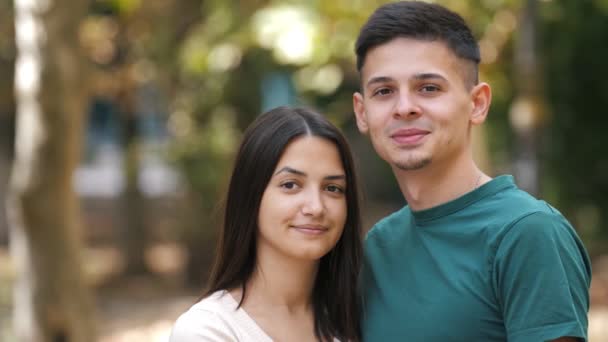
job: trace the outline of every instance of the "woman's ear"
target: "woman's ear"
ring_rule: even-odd
[[[471,91],[471,100],[473,105],[470,118],[470,122],[474,125],[480,125],[486,120],[489,109],[491,102],[491,89],[489,85],[485,82],[481,82],[473,87]]]

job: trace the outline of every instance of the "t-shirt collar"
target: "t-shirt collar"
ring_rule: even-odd
[[[492,195],[509,188],[515,188],[516,186],[512,175],[501,175],[473,190],[455,199],[440,205],[430,208],[418,211],[412,211],[413,218],[418,223],[434,220],[461,210],[479,200],[487,196]]]

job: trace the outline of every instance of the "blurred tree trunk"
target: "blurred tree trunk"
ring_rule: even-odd
[[[516,96],[510,110],[510,120],[515,132],[515,144],[514,148],[513,173],[521,188],[534,195],[538,195],[539,191],[539,139],[546,112],[542,84],[542,74],[537,53],[538,0],[525,0],[520,19],[520,27],[516,41],[514,60]]]
[[[0,203],[5,203],[8,183],[10,166],[13,158],[13,150],[15,109],[13,85],[15,57],[14,52],[15,48],[14,43],[14,19],[12,3],[6,2],[0,2],[0,12],[3,16],[3,21],[0,21],[0,75],[4,76],[0,83]],[[0,246],[4,246],[8,244],[8,227],[6,219],[6,210],[0,210]]]
[[[145,262],[145,253],[148,237],[148,232],[146,228],[145,215],[145,199],[139,187],[140,157],[140,148],[139,139],[136,129],[136,121],[134,117],[128,117],[123,119],[125,132],[124,137],[125,140],[123,145],[124,151],[125,187],[122,197],[123,197],[125,221],[123,239],[123,245],[126,261],[126,267],[125,271],[127,275],[133,275],[150,273]]]
[[[8,181],[10,174],[10,167],[12,159],[12,154],[10,148],[12,147],[14,120],[13,114],[15,109],[7,109],[6,107],[0,106],[0,203],[6,203],[6,198],[5,197],[8,190]],[[8,225],[5,210],[0,210],[0,246],[6,246],[8,242]],[[8,75],[13,76],[12,71]],[[1,75],[2,68],[0,68],[0,73]],[[1,93],[0,96],[4,96]]]
[[[187,194],[188,204],[185,217],[188,218],[184,221],[183,242],[186,249],[188,258],[185,267],[185,284],[190,288],[199,290],[205,286],[212,265],[215,252],[215,243],[217,239],[217,233],[218,229],[214,225],[219,223],[218,217],[214,211],[214,205],[208,199],[202,198],[200,193],[189,191]]]
[[[216,229],[210,225],[216,222],[210,218],[213,216],[212,208],[215,203],[216,196],[209,193],[202,195],[200,191],[191,191],[186,192],[187,204],[182,213],[183,218],[180,235],[180,240],[186,251],[187,255],[184,276],[185,285],[195,289],[201,289],[206,282],[215,251]],[[171,2],[167,8],[162,25],[164,32],[170,39],[162,40],[164,54],[156,57],[156,62],[162,66],[161,70],[165,71],[161,77],[164,86],[171,98],[177,98],[178,93],[191,86],[188,81],[184,81],[180,63],[179,52],[192,33],[210,13],[208,11],[212,3],[202,0],[180,1]],[[249,2],[240,4],[244,6],[249,6]],[[176,101],[171,105],[176,106]],[[209,197],[213,198],[210,202]]]
[[[123,154],[123,170],[125,177],[125,187],[122,194],[123,211],[125,220],[122,231],[122,246],[126,264],[125,271],[126,275],[137,275],[150,273],[145,261],[145,252],[148,240],[148,232],[145,217],[145,199],[139,187],[139,176],[141,168],[141,140],[137,125],[136,93],[138,84],[132,79],[132,67],[128,61],[124,61],[119,72],[121,81],[120,88],[116,100],[120,111],[123,130],[122,140]],[[121,44],[124,50],[129,49],[126,41]]]
[[[10,251],[17,270],[14,297],[14,319],[15,333],[18,341],[94,341],[93,308],[83,275],[82,267],[79,210],[78,201],[73,189],[72,175],[80,156],[83,117],[87,99],[86,84],[79,52],[78,27],[87,10],[88,1],[58,0],[15,0],[15,11],[17,54],[15,85],[17,101],[17,116],[15,160],[12,171],[8,204],[10,232]]]

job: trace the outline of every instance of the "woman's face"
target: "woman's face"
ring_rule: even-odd
[[[318,260],[333,248],[342,234],[347,215],[346,190],[346,176],[337,147],[330,141],[319,137],[303,136],[292,141],[284,151],[262,196],[258,219],[259,232],[258,239],[258,253],[307,260]]]

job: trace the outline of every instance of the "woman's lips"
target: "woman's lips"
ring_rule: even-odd
[[[301,233],[312,235],[319,235],[324,233],[328,230],[325,227],[316,225],[295,225],[291,227]]]

